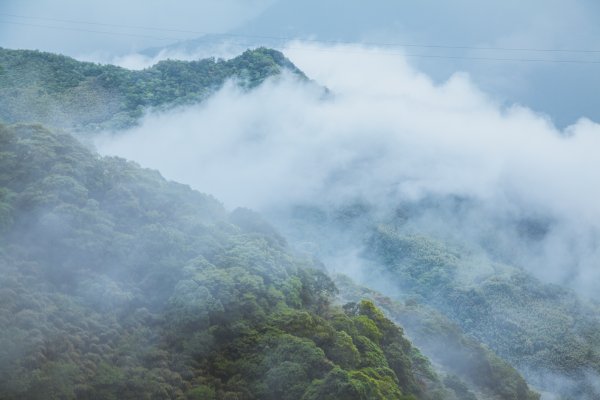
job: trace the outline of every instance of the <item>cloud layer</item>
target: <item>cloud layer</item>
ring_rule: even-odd
[[[518,251],[519,260],[544,279],[567,282],[591,294],[600,281],[599,262],[600,204],[600,159],[596,155],[600,145],[600,125],[584,118],[561,132],[545,117],[521,106],[504,107],[476,87],[467,75],[458,73],[442,84],[435,84],[429,77],[412,68],[402,56],[386,54],[376,49],[354,46],[323,47],[292,42],[285,53],[310,77],[330,90],[326,97],[317,85],[299,82],[290,76],[275,78],[248,94],[229,83],[206,103],[160,115],[147,115],[139,128],[98,139],[97,146],[102,153],[124,156],[161,171],[168,178],[184,182],[224,200],[226,207],[245,206],[268,212],[275,207],[304,203],[335,204],[358,198],[384,207],[434,196],[468,198],[478,205],[461,215],[462,221],[442,210],[427,216],[427,229],[438,230],[450,225],[467,238],[477,238],[484,231],[492,230],[499,246]],[[550,222],[542,239],[526,247],[505,221],[536,217]]]

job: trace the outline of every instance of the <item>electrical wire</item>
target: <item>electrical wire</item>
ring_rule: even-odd
[[[543,63],[576,64],[600,64],[600,60],[585,60],[563,59],[552,59],[520,58],[498,57],[457,56],[445,55],[419,54],[404,53],[398,52],[379,51],[376,49],[365,50],[371,53],[386,55],[394,55],[407,57],[418,58],[446,59],[457,60],[488,61],[528,62]],[[322,49],[287,46],[284,48],[299,51],[321,52],[332,53],[355,54],[365,54],[365,52],[339,50],[337,49]]]
[[[399,43],[365,42],[360,43],[367,46],[388,47],[406,47],[467,50],[496,51],[542,52],[565,53],[584,53],[600,54],[600,49],[568,49],[546,48],[518,47],[505,47],[453,45],[431,44]],[[134,29],[204,35],[210,35],[210,32],[167,28],[152,27],[135,25],[113,24],[78,20],[28,16],[12,14],[0,13],[0,17],[8,17],[26,19],[33,19],[76,24],[92,25],[130,29]],[[257,35],[226,33],[222,33],[218,35],[259,39],[271,39],[285,41],[290,41],[298,39],[297,38],[282,36]],[[324,40],[307,38],[301,40],[305,42],[313,42],[325,44],[356,44],[356,42],[339,40]]]
[[[360,42],[359,45],[379,48],[384,47],[460,50],[485,51],[504,51],[558,53],[600,54],[600,50],[582,49],[517,48],[505,47],[487,47],[452,45],[401,43]],[[565,64],[600,64],[600,60],[578,59],[557,59],[524,57],[464,56],[429,54],[415,54],[376,50],[369,50],[380,54],[395,55],[414,58],[483,61],[550,63]],[[49,29],[83,32],[119,36],[123,36],[175,42],[190,38],[155,36],[136,33],[108,31],[74,27],[36,24],[24,22],[0,20],[0,24],[8,24]],[[92,25],[119,28],[183,33],[201,35],[209,35],[209,33],[197,31],[129,25],[114,24],[43,17],[37,17],[0,13],[0,17],[5,17],[51,21],[74,24]],[[274,40],[286,43],[297,41],[327,45],[356,45],[356,42],[333,40],[303,39],[280,36],[234,34],[227,33],[218,35],[238,39],[263,39]],[[297,48],[284,46],[289,49],[309,51],[345,53],[359,53],[340,49]],[[194,40],[202,40],[201,37]]]

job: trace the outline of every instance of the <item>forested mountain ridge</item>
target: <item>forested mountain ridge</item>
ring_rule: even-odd
[[[231,60],[216,60],[212,58],[195,61],[164,60],[145,70],[128,70],[117,66],[78,61],[69,57],[36,51],[0,49],[0,121],[7,123],[42,123],[48,126],[79,130],[118,129],[133,126],[147,109],[162,109],[201,101],[221,87],[227,79],[236,79],[242,87],[249,88],[255,87],[269,77],[279,74],[286,70],[304,80],[306,76],[278,51],[264,48],[249,50]]]
[[[102,158],[88,151],[69,135],[55,133],[37,125],[0,126],[0,298],[0,397],[7,399],[165,399],[460,399],[454,390],[445,387],[426,359],[404,338],[402,330],[392,323],[369,301],[334,306],[336,287],[317,262],[293,255],[282,240],[258,215],[246,209],[228,213],[214,198],[195,192],[187,186],[165,181],[159,174],[118,158]]]

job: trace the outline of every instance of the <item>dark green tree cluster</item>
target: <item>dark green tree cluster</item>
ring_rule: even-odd
[[[412,299],[405,302],[395,301],[375,291],[357,285],[345,276],[341,275],[335,278],[336,285],[345,299],[371,299],[395,321],[401,323],[414,339],[414,343],[427,354],[431,355],[433,361],[443,366],[444,370],[449,373],[442,382],[456,393],[459,399],[473,399],[474,395],[464,382],[468,382],[474,389],[493,397],[506,399],[539,400],[539,395],[529,390],[527,383],[513,367],[477,341],[467,335],[454,323],[433,308],[422,305]]]

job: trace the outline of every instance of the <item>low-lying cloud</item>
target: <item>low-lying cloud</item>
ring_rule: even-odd
[[[430,196],[468,198],[477,206],[459,216],[433,210],[420,220],[430,222],[424,230],[440,230],[448,226],[471,239],[490,229],[501,247],[519,254],[515,260],[549,281],[565,281],[591,295],[600,282],[600,207],[600,157],[600,125],[584,118],[561,132],[546,117],[522,106],[504,107],[476,87],[465,74],[457,73],[440,86],[412,67],[403,57],[360,46],[329,47],[292,43],[284,53],[317,84],[299,81],[289,73],[272,79],[253,91],[245,92],[230,82],[205,103],[165,113],[146,116],[139,127],[100,138],[96,144],[101,153],[119,155],[161,171],[165,176],[221,198],[227,207],[246,206],[262,211],[303,203],[332,205],[358,199],[387,208],[406,201],[415,202]],[[511,218],[550,220],[541,238],[529,247],[509,229],[502,231]],[[320,84],[330,89],[326,96]]]

